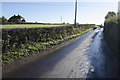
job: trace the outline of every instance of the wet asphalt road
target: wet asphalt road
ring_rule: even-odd
[[[103,39],[103,29],[101,28],[102,29],[97,29],[82,37],[67,45],[62,48],[57,50],[52,53],[55,53],[41,61],[39,59],[33,62],[22,67],[18,70],[11,72],[6,76],[4,77],[9,78],[46,78],[114,78],[118,77],[118,65],[116,60],[113,54],[106,43]]]

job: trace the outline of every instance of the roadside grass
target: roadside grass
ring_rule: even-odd
[[[15,52],[11,52],[8,54],[4,54],[2,57],[2,63],[3,65],[8,63],[14,61],[19,58],[28,56],[33,54],[34,52],[41,53],[41,51],[43,51],[47,49],[47,48],[51,48],[51,47],[59,44],[70,39],[72,39],[82,35],[86,33],[91,31],[92,29],[93,31],[93,28],[89,28],[89,29],[84,30],[86,31],[81,31],[80,33],[68,36],[64,37],[64,39],[62,38],[57,40],[46,42],[41,42],[43,43],[39,42],[40,43],[36,42],[38,43],[34,42],[33,44],[35,45],[29,44],[29,43],[25,45],[23,44],[21,44],[22,48],[20,49],[18,50],[20,51]]]
[[[42,24],[13,24],[11,25],[4,25],[0,26],[0,28],[30,28],[43,27],[52,27],[65,26],[69,26],[71,24],[56,24],[52,25],[48,24],[50,25]]]
[[[101,27],[96,25],[96,26],[94,27],[99,28]]]

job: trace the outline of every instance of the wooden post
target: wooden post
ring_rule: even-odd
[[[77,0],[76,0],[75,5],[75,17],[74,24],[76,28],[76,23],[77,11]]]

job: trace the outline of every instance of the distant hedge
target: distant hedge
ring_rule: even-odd
[[[95,27],[94,23],[93,25],[78,25],[77,27],[69,26],[55,27],[51,27],[47,28],[49,27],[37,28],[11,28],[7,29],[9,28],[4,29],[3,27],[2,32],[2,55],[3,55],[2,59],[4,64],[14,60],[15,59],[29,55],[33,53],[34,52],[40,52],[45,49],[57,44],[61,44],[60,43],[67,40],[78,36],[84,34],[84,33],[89,31],[90,29]]]

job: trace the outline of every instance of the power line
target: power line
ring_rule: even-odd
[[[40,2],[36,3],[38,2],[18,2],[20,3],[16,2],[6,3],[5,2],[1,4],[5,5],[9,5],[22,6],[71,6],[69,7],[73,6],[73,4],[69,4],[57,3],[51,3],[43,2],[45,3]],[[66,3],[67,3],[67,2],[66,1]]]

